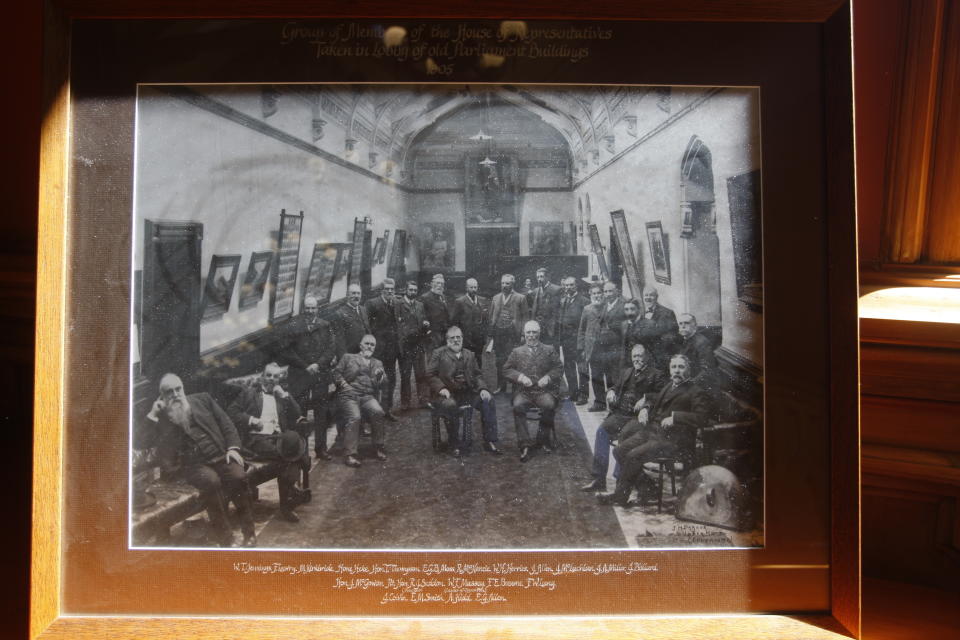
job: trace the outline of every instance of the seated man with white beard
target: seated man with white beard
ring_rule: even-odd
[[[227,516],[227,500],[233,500],[240,522],[244,547],[256,547],[256,539],[244,466],[244,461],[240,453],[240,438],[231,420],[208,393],[200,393],[186,396],[180,378],[169,372],[162,377],[159,385],[160,397],[155,401],[146,417],[148,428],[151,424],[155,429],[150,438],[157,451],[162,466],[168,471],[178,466],[184,478],[200,491],[200,498],[207,511],[209,521],[219,544],[224,547],[233,546],[233,535]]]
[[[284,374],[277,362],[265,365],[258,385],[254,387],[245,387],[229,405],[227,411],[242,436],[244,447],[260,459],[280,462],[281,467],[277,479],[279,494],[279,517],[289,522],[298,522],[299,518],[293,510],[301,501],[301,492],[294,486],[299,479],[301,468],[309,471],[310,463],[305,441],[295,427],[301,416],[301,409],[291,394],[282,388],[279,383]]]
[[[371,422],[372,437],[377,459],[384,462],[387,458],[384,448],[385,440],[385,412],[377,399],[386,374],[382,362],[372,356],[376,346],[376,338],[368,333],[360,341],[358,354],[346,354],[342,357],[334,370],[334,378],[337,391],[340,418],[343,423],[344,434],[345,464],[351,467],[359,467],[361,463],[358,457],[358,448],[360,424],[361,419]]]

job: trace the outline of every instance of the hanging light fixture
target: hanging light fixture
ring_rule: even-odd
[[[489,92],[484,95],[484,101],[481,108],[481,127],[477,133],[468,138],[473,141],[487,144],[487,152],[484,158],[478,164],[488,170],[492,170],[492,167],[497,164],[496,160],[491,159],[490,154],[493,147],[493,136],[486,134],[483,129],[488,123]]]

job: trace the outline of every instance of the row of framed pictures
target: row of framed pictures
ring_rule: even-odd
[[[610,212],[613,223],[611,238],[627,276],[638,288],[641,281],[638,256],[634,253],[624,210]],[[668,235],[664,234],[661,221],[646,222],[646,230],[649,253],[655,281],[664,284],[671,284],[671,274]],[[600,274],[604,279],[609,279],[610,273],[597,225],[589,224],[591,251],[597,258]]]
[[[314,246],[301,298],[311,295],[317,298],[321,305],[330,302],[334,282],[348,273],[354,243],[317,242]],[[224,255],[215,254],[211,258],[210,266],[205,283],[201,309],[201,317],[203,321],[219,318],[229,311],[236,287],[242,256],[238,254]],[[276,252],[269,250],[252,252],[245,276],[240,286],[238,307],[241,311],[253,308],[263,299],[267,281],[273,268]],[[389,271],[393,272],[402,267],[402,260],[406,250],[406,230],[396,230],[394,237],[394,248]],[[383,264],[386,260],[386,252],[390,231],[386,230],[383,235],[377,238],[372,253],[372,263]]]

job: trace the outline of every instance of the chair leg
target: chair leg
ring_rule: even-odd
[[[664,478],[664,463],[660,462],[658,466],[659,467],[658,474],[657,498],[658,504],[658,514],[662,512],[662,499],[664,484],[663,482]]]
[[[676,488],[676,475],[675,462],[671,460],[669,471],[670,475],[672,496],[676,497],[677,493]]]

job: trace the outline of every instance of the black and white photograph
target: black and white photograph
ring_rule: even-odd
[[[765,544],[760,93],[749,87],[444,84],[139,85],[137,100],[133,255],[132,325],[138,329],[131,363],[130,548],[321,550],[561,550],[762,548]],[[230,305],[242,256],[252,256],[236,307]]]

